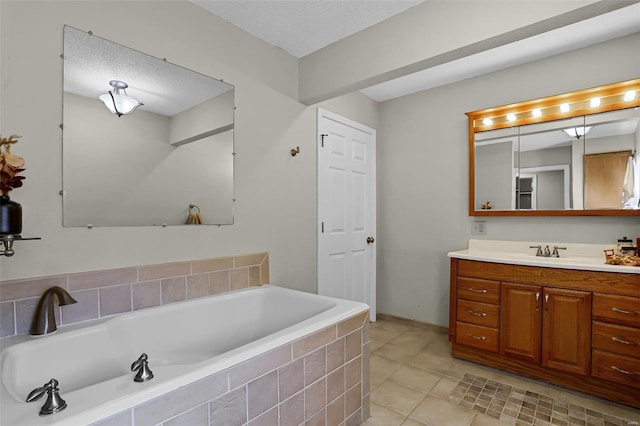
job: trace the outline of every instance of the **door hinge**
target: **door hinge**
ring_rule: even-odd
[[[321,222],[321,233],[324,233],[324,222]]]
[[[320,134],[321,140],[321,147],[324,147],[324,138],[329,135],[327,134]]]

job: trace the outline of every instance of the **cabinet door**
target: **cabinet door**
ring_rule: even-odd
[[[501,354],[533,362],[539,363],[541,358],[541,324],[542,290],[540,286],[502,282],[501,287],[501,292],[500,349]]]
[[[542,356],[542,365],[567,372],[584,375],[588,375],[590,368],[591,316],[591,293],[580,291],[551,288],[545,288],[544,292]]]

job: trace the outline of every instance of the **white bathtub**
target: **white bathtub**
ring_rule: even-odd
[[[366,304],[325,297],[266,285],[236,292],[143,310],[73,326],[62,327],[54,334],[38,338],[23,335],[2,339],[0,407],[0,425],[88,424],[218,372],[367,310]],[[38,413],[46,398],[30,403],[24,402],[30,390],[41,386],[52,378],[58,379],[60,394],[69,405],[65,410],[52,415],[40,417]],[[150,382],[134,383],[130,366],[143,352],[149,355],[149,365],[155,376]]]

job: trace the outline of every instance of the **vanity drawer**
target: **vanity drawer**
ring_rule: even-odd
[[[499,352],[499,333],[497,329],[471,324],[458,321],[456,324],[456,343],[463,345],[471,346],[485,350],[495,352]]]
[[[592,329],[592,344],[593,348],[634,357],[640,357],[640,329],[594,321]]]
[[[593,293],[593,311],[592,315],[594,320],[598,320],[638,327],[640,327],[640,298],[634,297],[622,296],[597,293]]]
[[[640,388],[640,359],[601,351],[593,349],[592,358],[592,370],[591,374],[596,377],[638,388]]]
[[[457,320],[460,321],[488,327],[497,328],[499,324],[499,306],[480,302],[459,299],[457,302]]]
[[[500,282],[488,280],[463,277],[458,277],[457,282],[457,297],[460,299],[472,300],[487,303],[499,304],[500,290]]]

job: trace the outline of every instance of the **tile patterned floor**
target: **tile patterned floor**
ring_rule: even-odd
[[[630,426],[640,423],[640,411],[583,394],[450,357],[448,335],[395,320],[379,320],[371,326],[370,354],[371,368],[370,386],[371,416],[363,425],[370,426],[495,426],[507,424],[522,426],[562,425],[605,426]]]

